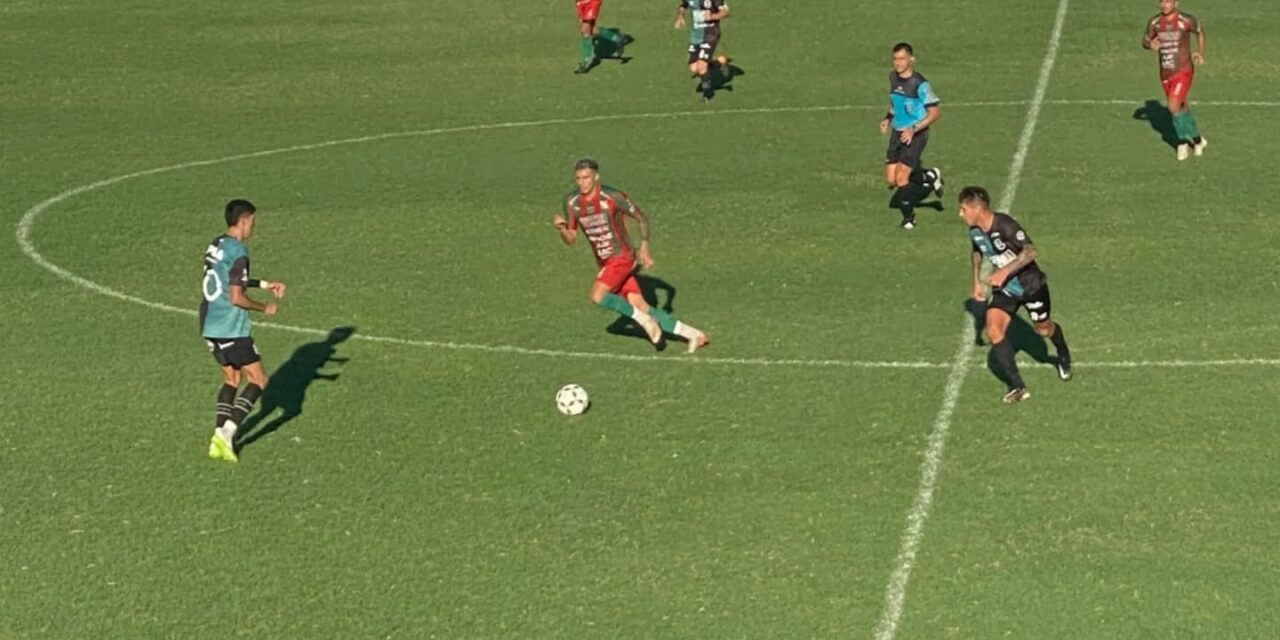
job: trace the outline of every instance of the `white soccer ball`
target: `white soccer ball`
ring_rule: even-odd
[[[568,384],[561,388],[556,395],[556,403],[560,412],[565,415],[574,416],[583,414],[588,408],[590,404],[589,398],[587,392],[580,386],[576,384]]]

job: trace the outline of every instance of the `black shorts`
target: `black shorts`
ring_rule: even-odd
[[[903,144],[900,138],[901,130],[890,130],[889,143],[886,155],[886,164],[903,164],[915,169],[920,167],[921,159],[929,138],[929,129],[915,132],[911,145]]]
[[[235,338],[211,338],[205,337],[206,345],[220,366],[228,366],[238,370],[244,367],[260,361],[261,359],[253,339],[249,337]]]
[[[1043,284],[1036,291],[1016,297],[1011,296],[1000,290],[993,292],[988,304],[988,308],[996,308],[1006,312],[1011,316],[1015,315],[1020,306],[1025,306],[1032,321],[1037,323],[1051,320],[1051,299],[1048,284]]]
[[[710,62],[714,57],[719,39],[719,33],[713,34],[709,32],[704,35],[704,42],[700,44],[690,44],[688,48],[688,63],[691,65],[699,61]]]

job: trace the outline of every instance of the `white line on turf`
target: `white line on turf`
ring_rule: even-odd
[[[893,640],[902,617],[906,591],[924,533],[924,527],[930,514],[947,437],[963,383],[967,375],[974,346],[970,319],[965,317],[960,334],[961,342],[946,382],[941,406],[935,418],[921,465],[920,484],[908,516],[898,555],[886,589],[885,607],[875,631],[875,640]],[[998,208],[1006,212],[1012,206],[1056,59],[1067,12],[1069,0],[1060,0],[1043,62],[1012,161],[1006,187]]]
[[[193,316],[194,310],[151,301],[116,290],[82,277],[48,260],[35,248],[30,234],[40,215],[56,205],[82,194],[134,179],[188,169],[297,152],[386,140],[469,132],[639,119],[673,118],[690,116],[828,112],[882,109],[883,104],[755,108],[610,115],[471,125],[381,134],[313,143],[182,163],[124,174],[66,190],[33,206],[23,214],[16,228],[16,239],[23,252],[38,265],[60,278],[99,294],[157,310]],[[463,351],[639,362],[681,362],[720,365],[820,367],[858,369],[949,369],[952,364],[915,361],[866,361],[827,359],[726,358],[720,357],[676,358],[648,355],[580,352],[511,346],[424,340],[357,334],[352,338],[366,341]],[[1146,367],[1175,367],[1253,365],[1280,365],[1280,361],[1253,359],[1207,361],[1162,361],[1106,363],[1081,362],[1077,366]],[[1052,100],[1045,103],[1057,105],[1135,105],[1138,100]],[[326,330],[261,321],[257,326],[308,335],[326,335]],[[949,108],[1027,106],[1029,100],[949,103]],[[1280,102],[1251,101],[1247,102],[1197,101],[1197,105],[1240,106],[1280,106]]]
[[[1107,361],[1091,362],[1084,366],[1088,368],[1189,368],[1212,367],[1241,366],[1280,366],[1280,359],[1250,358],[1240,359],[1198,360],[1126,361]]]

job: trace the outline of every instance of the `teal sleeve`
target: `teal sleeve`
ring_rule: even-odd
[[[918,92],[918,98],[926,107],[938,104],[940,100],[937,95],[933,92],[931,85],[927,80],[920,85]]]

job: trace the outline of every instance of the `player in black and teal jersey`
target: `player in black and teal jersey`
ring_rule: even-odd
[[[688,47],[688,62],[690,71],[699,77],[699,88],[704,100],[708,101],[715,95],[710,74],[710,62],[715,58],[720,66],[721,75],[725,78],[729,78],[728,58],[723,55],[716,59],[715,51],[721,39],[720,22],[730,14],[727,0],[680,0],[677,16],[674,25],[677,30],[684,27],[688,15],[690,28],[690,43]]]
[[[909,230],[915,227],[914,207],[932,192],[942,195],[943,183],[940,168],[923,168],[921,158],[929,139],[929,129],[940,117],[940,101],[928,80],[915,70],[913,47],[905,42],[900,42],[893,47],[893,70],[889,76],[891,100],[889,110],[880,123],[880,133],[890,135],[886,159],[886,182],[895,192],[890,201],[891,206],[899,209],[902,215],[901,227]]]
[[[963,188],[959,198],[960,216],[968,226],[972,246],[973,296],[976,300],[988,299],[984,328],[992,346],[992,353],[1009,386],[1009,391],[1003,398],[1004,403],[1015,403],[1030,397],[1016,363],[1013,347],[1006,338],[1006,332],[1013,316],[1022,305],[1026,307],[1037,334],[1051,340],[1058,353],[1057,369],[1060,378],[1065,382],[1073,377],[1070,352],[1061,327],[1051,317],[1051,301],[1047,277],[1036,262],[1037,250],[1023,228],[1009,215],[991,211],[989,193],[982,187],[971,186]],[[984,263],[994,270],[984,278]],[[991,294],[987,294],[987,284],[992,288]]]
[[[252,337],[249,311],[257,311],[273,317],[277,311],[277,303],[256,303],[245,294],[247,288],[268,289],[277,300],[285,295],[284,283],[250,278],[249,250],[245,244],[252,234],[256,219],[256,208],[248,200],[236,199],[225,206],[226,232],[214,239],[205,251],[201,301],[199,313],[202,335],[223,373],[223,383],[217,395],[215,426],[208,453],[211,458],[234,462],[238,460],[234,446],[236,431],[251,411],[267,384],[267,377]],[[242,371],[249,383],[239,392]]]

